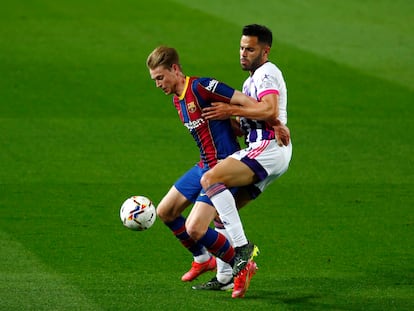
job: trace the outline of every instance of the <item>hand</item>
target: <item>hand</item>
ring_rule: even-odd
[[[288,127],[281,123],[279,124],[273,127],[273,128],[275,132],[275,138],[279,146],[286,146],[289,144],[290,138],[290,131]]]
[[[231,113],[230,104],[223,103],[219,102],[212,102],[211,107],[207,107],[203,109],[202,117],[206,119],[207,120],[224,120],[229,118],[232,116]]]

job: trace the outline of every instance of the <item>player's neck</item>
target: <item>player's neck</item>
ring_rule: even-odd
[[[177,87],[175,95],[179,97],[181,96],[185,89],[186,85],[186,76],[183,74],[182,76],[181,74],[178,80]]]
[[[259,68],[263,66],[265,63],[269,62],[269,60],[266,60],[264,61],[258,66],[252,70],[249,71],[251,77],[252,75],[253,77],[254,72]]]

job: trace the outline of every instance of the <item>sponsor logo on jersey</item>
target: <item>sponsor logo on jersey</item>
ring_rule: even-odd
[[[194,113],[196,110],[196,106],[194,102],[189,102],[191,103],[187,103],[187,108],[190,113]]]
[[[208,91],[215,92],[215,88],[217,87],[218,83],[218,81],[214,79],[213,79],[211,80],[210,80],[209,84],[206,88]]]
[[[265,74],[262,79],[260,84],[259,87],[263,89],[266,88],[275,88],[276,83],[277,85],[276,77],[275,77],[271,75]]]
[[[206,122],[203,118],[198,118],[200,119],[190,121],[185,123],[184,122],[184,126],[188,128],[190,131],[195,129],[197,128]]]

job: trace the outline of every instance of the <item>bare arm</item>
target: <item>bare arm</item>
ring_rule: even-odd
[[[278,116],[278,108],[277,95],[271,94],[264,96],[260,102],[258,102],[254,99],[236,90],[231,99],[230,104],[220,103],[212,103],[212,106],[203,109],[203,117],[208,120],[211,119],[225,119],[234,116],[242,116],[250,119],[267,121],[271,123],[275,122]]]
[[[276,139],[280,146],[284,145],[287,146],[290,140],[290,132],[288,128],[278,120],[279,111],[278,104],[278,94],[268,94],[262,97],[261,101],[259,102],[252,98],[236,90],[231,99],[229,104],[223,103],[212,103],[212,106],[203,109],[203,117],[208,120],[211,119],[226,119],[232,116],[240,116],[255,120],[262,120],[268,122],[268,124],[274,128]]]
[[[266,95],[258,102],[254,99],[246,95],[239,91],[236,91],[231,99],[230,104],[232,105],[234,115],[240,116],[255,120],[261,120],[268,121],[272,122],[276,120],[278,116],[278,95],[274,94],[270,94]]]

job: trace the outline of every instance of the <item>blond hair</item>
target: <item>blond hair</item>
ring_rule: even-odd
[[[152,51],[148,57],[146,63],[148,68],[150,69],[154,69],[160,66],[162,66],[165,68],[171,68],[173,64],[174,64],[178,65],[180,69],[181,67],[179,61],[179,56],[177,51],[173,48],[165,46],[159,46]]]

